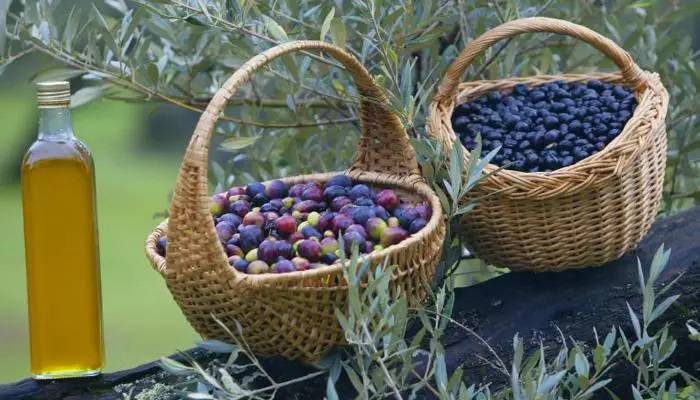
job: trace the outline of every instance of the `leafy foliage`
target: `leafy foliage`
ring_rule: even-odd
[[[360,399],[407,399],[430,394],[439,399],[501,400],[506,399],[589,399],[598,392],[606,391],[611,398],[658,399],[674,399],[691,398],[700,391],[700,380],[667,362],[676,349],[676,340],[670,335],[668,324],[654,331],[650,327],[679,297],[674,295],[656,302],[672,285],[657,291],[653,285],[666,266],[670,252],[660,247],[651,264],[649,276],[645,278],[640,267],[639,274],[643,308],[640,316],[628,306],[634,336],[630,337],[621,327],[615,326],[601,339],[594,329],[595,346],[590,347],[574,339],[567,340],[562,332],[562,347],[548,360],[544,346],[531,354],[525,354],[523,339],[517,335],[513,338],[513,356],[508,366],[486,340],[450,317],[454,299],[449,283],[441,286],[429,307],[411,307],[403,296],[393,297],[389,294],[388,281],[393,269],[389,266],[371,271],[365,263],[359,263],[356,251],[348,261],[344,276],[348,282],[348,310],[336,310],[337,319],[345,331],[349,346],[321,361],[318,371],[286,382],[275,382],[248,348],[239,326],[236,334],[229,332],[234,345],[213,341],[202,342],[201,347],[214,352],[230,354],[226,363],[201,366],[192,359],[189,365],[163,358],[163,366],[173,373],[187,376],[183,390],[196,390],[189,397],[207,399],[273,398],[280,387],[322,375],[327,377],[326,398],[339,399],[335,385],[340,375],[345,374]],[[489,365],[503,374],[509,384],[499,388],[471,385],[463,380],[461,367],[448,375],[441,339],[446,328],[451,323],[473,335],[490,351]],[[607,388],[611,381],[610,370],[618,364],[629,364],[636,372],[635,384],[626,393],[614,393]],[[414,316],[420,324],[411,339],[406,337],[409,318]],[[697,336],[696,324],[691,320],[688,325],[691,336]],[[245,355],[250,363],[240,363],[241,355]]]
[[[665,199],[667,213],[698,203],[700,137],[697,118],[699,77],[688,23],[697,18],[700,6],[691,0],[669,3],[665,1],[569,2],[458,0],[349,1],[285,0],[275,2],[170,0],[109,0],[92,5],[68,0],[17,0],[0,5],[0,69],[29,52],[43,52],[63,62],[67,66],[46,72],[36,79],[70,77],[89,85],[76,94],[77,105],[102,97],[131,101],[162,101],[198,113],[235,68],[257,53],[276,44],[293,39],[317,39],[330,41],[354,54],[386,89],[391,104],[415,139],[423,139],[426,106],[439,79],[458,51],[476,36],[506,20],[537,15],[556,17],[586,25],[607,35],[627,49],[643,68],[658,71],[671,94],[672,102],[668,118],[670,147]],[[221,166],[226,184],[320,170],[337,170],[348,166],[357,137],[347,125],[357,125],[357,94],[348,75],[331,59],[317,54],[286,56],[234,97],[219,130],[224,142],[222,148],[233,153],[232,161]],[[589,46],[557,35],[527,35],[498,44],[487,52],[483,62],[470,68],[464,79],[496,79],[503,76],[613,69],[614,65]],[[269,139],[255,140],[265,134]]]

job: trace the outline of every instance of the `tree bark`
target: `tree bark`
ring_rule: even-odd
[[[678,341],[678,347],[669,362],[697,376],[700,368],[700,344],[691,342],[684,326],[688,319],[700,319],[700,224],[700,206],[656,223],[636,250],[602,267],[553,273],[510,273],[473,287],[457,289],[453,318],[482,336],[508,365],[512,355],[512,341],[516,332],[525,339],[526,353],[533,351],[542,343],[550,354],[561,347],[560,329],[565,336],[589,344],[594,344],[593,327],[603,337],[614,324],[631,333],[631,324],[625,303],[629,302],[635,310],[639,311],[641,298],[637,273],[637,258],[641,259],[645,274],[656,250],[663,243],[672,250],[668,267],[660,277],[658,285],[663,286],[680,276],[679,280],[667,295],[681,294],[678,304],[667,311],[663,321],[671,324],[671,332]],[[155,361],[132,369],[103,375],[92,379],[39,382],[28,379],[15,383],[0,386],[0,399],[122,399],[125,389],[134,395],[158,382],[174,382],[177,378],[162,371]],[[462,365],[466,383],[491,383],[493,388],[505,384],[504,376],[478,357],[492,358],[488,350],[473,336],[461,328],[450,325],[443,339],[449,372]],[[325,376],[284,388],[278,392],[278,398],[319,399],[325,397]],[[272,357],[263,362],[269,373],[280,382],[312,372],[313,367]],[[610,388],[623,398],[631,397],[629,386],[635,377],[631,366],[620,365],[612,372]],[[348,382],[340,382],[340,398],[350,398],[352,394]],[[192,357],[204,361],[213,357],[200,350],[189,350]]]

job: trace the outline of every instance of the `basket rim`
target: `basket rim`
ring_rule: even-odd
[[[597,72],[576,74],[538,75],[506,78],[494,80],[484,80],[460,82],[457,94],[454,98],[434,98],[429,106],[429,112],[427,128],[430,136],[448,144],[450,148],[456,141],[463,148],[463,161],[468,162],[470,152],[462,144],[452,126],[451,117],[457,105],[464,103],[469,94],[476,93],[480,94],[488,92],[490,87],[498,87],[505,83],[510,84],[524,83],[535,86],[556,81],[578,82],[596,79],[608,82],[614,82],[632,89],[638,103],[633,113],[623,127],[621,133],[601,150],[569,166],[548,172],[526,172],[508,169],[489,163],[485,168],[486,180],[493,182],[497,180],[501,181],[495,191],[514,191],[508,185],[531,182],[541,185],[561,182],[575,175],[583,182],[577,186],[568,186],[566,193],[589,186],[594,183],[603,183],[630,164],[649,144],[648,136],[664,123],[668,104],[668,94],[656,73],[643,71],[646,85],[635,88],[625,80],[620,72]],[[612,153],[628,146],[635,136],[642,136],[632,151],[620,151],[615,158],[615,164],[610,158]],[[586,169],[592,167],[600,167],[604,164],[614,164],[605,168],[613,173],[606,178]],[[644,113],[656,107],[660,110],[652,118],[642,119]],[[531,190],[527,192],[538,192],[541,199],[554,196],[562,192],[542,194],[544,191]],[[631,122],[646,121],[648,125],[631,127]],[[618,162],[624,156],[626,163]],[[515,194],[517,198],[523,194]]]
[[[442,207],[438,197],[422,178],[417,176],[411,181],[407,183],[405,177],[359,170],[348,169],[340,171],[292,176],[277,179],[289,184],[313,180],[325,181],[338,174],[344,174],[359,182],[385,186],[401,188],[419,196],[431,206],[432,215],[425,227],[401,242],[390,246],[381,250],[360,256],[359,261],[363,262],[368,261],[372,264],[379,264],[388,259],[391,254],[402,251],[411,246],[416,245],[426,238],[431,233],[439,229],[444,224]],[[275,286],[281,283],[302,283],[307,280],[320,278],[334,274],[341,273],[344,265],[339,259],[334,264],[315,269],[281,274],[275,273],[254,274],[238,273],[233,273],[232,268],[224,270],[226,275],[219,278],[229,281],[233,280],[238,284],[248,284],[252,286]],[[158,240],[167,230],[168,219],[166,217],[148,236],[146,242],[146,255],[154,269],[167,279],[174,274],[187,274],[183,271],[167,270],[167,258],[158,254],[156,250],[156,244]],[[324,286],[313,286],[299,285],[299,287],[324,290],[340,287],[340,285]],[[411,271],[410,270],[396,272],[399,276]],[[220,247],[221,252],[225,254],[224,247]],[[206,273],[217,273],[214,271],[206,271]],[[270,182],[266,180],[263,184]]]

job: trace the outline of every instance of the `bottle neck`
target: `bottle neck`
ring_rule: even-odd
[[[39,132],[38,137],[40,140],[67,141],[73,139],[73,133],[70,110],[66,107],[60,108],[40,108],[39,125]]]

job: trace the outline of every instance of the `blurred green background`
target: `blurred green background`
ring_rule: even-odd
[[[107,101],[98,101],[73,110],[74,131],[92,150],[96,166],[96,172],[107,371],[128,368],[191,346],[198,336],[189,326],[174,302],[161,278],[151,267],[144,255],[143,244],[147,235],[161,220],[154,215],[165,210],[170,192],[173,188],[185,142],[194,125],[197,116],[154,105],[135,104]],[[0,224],[3,235],[0,241],[0,367],[0,382],[14,381],[29,375],[28,325],[26,311],[25,276],[20,187],[18,167],[23,154],[36,135],[37,113],[31,79],[38,71],[52,63],[42,58],[29,58],[10,67],[0,79],[0,117],[3,143],[0,147]],[[164,147],[158,140],[164,135],[178,139]]]

